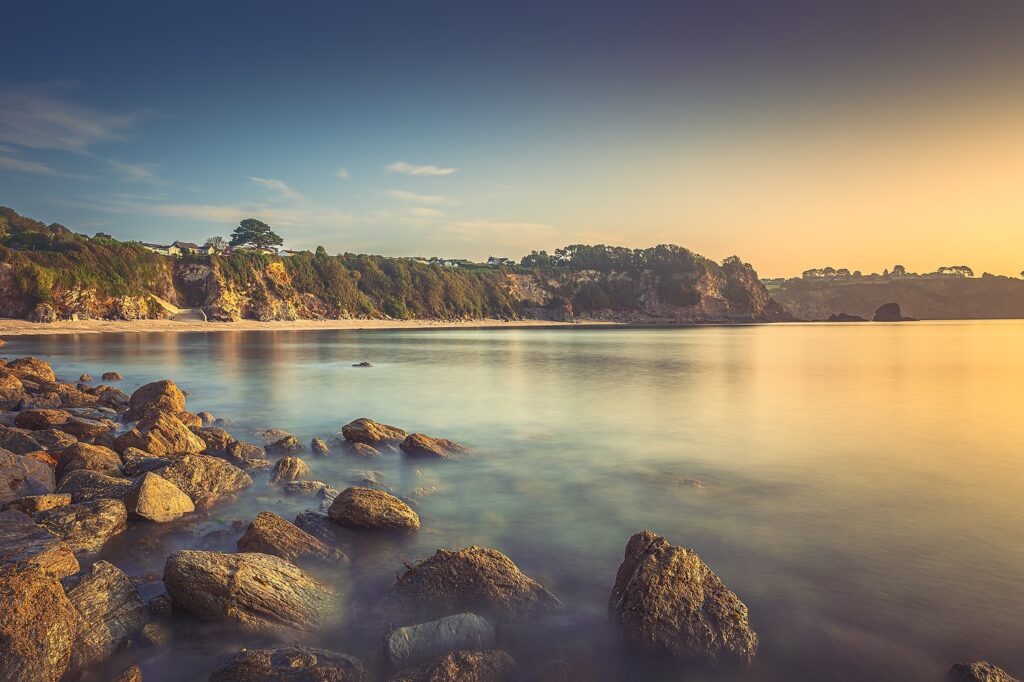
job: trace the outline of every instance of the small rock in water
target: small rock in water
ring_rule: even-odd
[[[399,444],[401,449],[405,456],[441,459],[451,459],[467,452],[467,448],[451,440],[434,438],[418,433],[412,433]]]
[[[973,662],[959,663],[955,664],[950,671],[948,677],[948,682],[1021,682],[1016,678],[1012,676],[1002,669],[986,661],[971,661]]]
[[[80,376],[79,381],[82,382],[92,382],[92,378],[89,374],[85,373],[84,373]]]
[[[310,450],[314,455],[325,456],[330,453],[329,447],[325,441],[317,437],[311,439]]]
[[[374,366],[369,362],[367,361],[361,361],[363,362],[356,363],[352,365],[352,367],[363,368],[369,368]]]
[[[339,494],[338,490],[327,484],[320,481],[299,480],[301,481],[293,481],[285,484],[284,489],[288,494],[313,497],[333,500]]]
[[[384,656],[393,667],[400,668],[418,664],[441,657],[448,653],[466,650],[489,650],[494,644],[494,629],[487,620],[472,613],[464,613],[421,624],[403,627],[393,630],[384,638]]]
[[[242,468],[256,468],[261,469],[271,467],[270,461],[265,458],[265,452],[263,448],[247,443],[239,441],[233,441],[226,447],[225,454],[225,458],[233,464]]]
[[[303,560],[318,560],[332,562],[346,561],[347,557],[340,551],[329,546],[317,538],[273,513],[265,511],[259,514],[249,525],[245,533],[237,542],[237,547],[240,552],[258,552],[279,557],[291,562],[299,562]]]
[[[123,380],[123,376],[118,372],[112,371],[110,372],[106,372],[101,375],[101,381],[119,381]]]
[[[381,456],[381,452],[375,448],[365,443],[355,443],[347,441],[342,441],[341,444],[343,452],[348,455],[360,457],[375,458]]]
[[[211,412],[205,411],[201,411],[196,415],[200,420],[203,427],[207,427],[212,426],[216,422],[216,418]]]
[[[270,429],[259,430],[255,432],[255,435],[263,441],[266,446],[285,438],[294,436],[288,432],[281,429],[272,428]]]
[[[348,528],[362,529],[418,530],[420,526],[419,516],[404,502],[386,492],[362,487],[350,487],[341,492],[332,503],[328,511],[330,518],[337,523]]]
[[[389,678],[389,682],[466,682],[471,680],[481,682],[503,682],[511,679],[515,669],[515,662],[508,654],[500,650],[461,651],[448,654],[438,661],[428,664],[416,669],[401,671]]]
[[[280,459],[274,467],[270,479],[270,483],[275,484],[286,483],[299,480],[306,479],[311,475],[311,471],[306,463],[298,457],[286,456]]]
[[[264,447],[268,455],[295,455],[293,454],[304,452],[305,448],[295,435],[288,435]]]
[[[345,425],[342,430],[345,439],[354,443],[364,443],[372,446],[394,444],[402,441],[408,435],[405,431],[396,427],[376,422],[368,418],[359,418]]]
[[[289,645],[282,645],[267,649],[246,649],[219,665],[210,676],[209,682],[370,682],[369,674],[359,659],[347,654],[321,649]]]
[[[112,682],[142,682],[143,680],[141,670],[138,665],[133,665],[122,671]]]

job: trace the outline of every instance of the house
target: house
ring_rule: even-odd
[[[181,255],[181,249],[174,244],[168,245],[164,245],[141,242],[141,245],[145,248],[151,251],[162,255],[171,256]]]
[[[514,266],[515,262],[509,258],[489,256],[486,262],[487,265],[493,267],[510,266]]]
[[[185,254],[211,254],[215,252],[215,249],[211,246],[200,246],[194,243],[178,241],[174,241],[171,246],[178,248],[180,253]]]

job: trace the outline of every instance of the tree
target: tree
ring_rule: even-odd
[[[325,248],[321,245],[316,247],[315,255],[319,257],[326,257],[328,254]]]
[[[269,225],[254,218],[248,218],[241,221],[239,225],[231,235],[230,246],[234,247],[251,245],[254,249],[265,250],[271,247],[284,245],[282,238],[272,231]]]
[[[1023,269],[1020,273],[1020,276],[1023,280],[1024,278],[1024,271]]]
[[[223,251],[227,246],[227,240],[221,236],[211,236],[206,239],[204,246],[211,247],[218,251]]]
[[[958,266],[943,266],[938,269],[938,274],[947,275],[958,277],[974,277],[974,272],[970,267],[963,265]]]
[[[907,272],[906,273],[906,268],[902,265],[896,264],[891,272],[891,276],[896,277],[902,277],[906,276]]]

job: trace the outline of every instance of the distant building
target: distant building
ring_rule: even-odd
[[[489,256],[486,262],[487,265],[493,267],[507,266],[511,266],[515,265],[515,262],[509,258]]]
[[[211,246],[201,246],[197,244],[188,242],[174,241],[171,246],[178,248],[180,253],[185,254],[213,254],[216,250]]]
[[[300,251],[294,250],[282,249],[277,252],[277,256],[284,257],[289,257],[300,254],[304,253],[308,253],[308,251]]]
[[[174,244],[168,245],[164,245],[141,242],[141,245],[145,248],[151,251],[162,255],[171,256],[181,255],[181,249]]]

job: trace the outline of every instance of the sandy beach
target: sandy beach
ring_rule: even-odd
[[[615,323],[590,322],[585,323],[532,320],[505,321],[494,319],[468,320],[464,321],[364,319],[272,321],[242,320],[235,322],[213,322],[158,320],[96,320],[62,321],[41,324],[16,319],[0,318],[0,336],[100,333],[209,332],[273,330],[282,331],[309,330],[394,330],[502,328],[523,328],[568,327],[583,324],[591,325],[602,324],[615,327]]]

